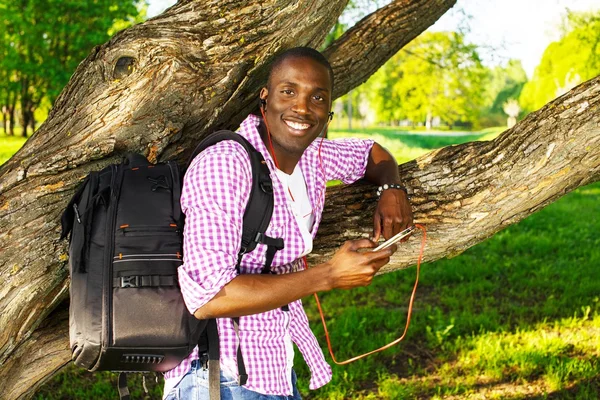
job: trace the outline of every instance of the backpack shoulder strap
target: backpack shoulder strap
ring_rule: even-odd
[[[243,255],[254,250],[259,242],[268,246],[265,266],[262,272],[266,273],[270,272],[270,266],[276,251],[283,249],[283,238],[269,238],[265,233],[270,222],[274,206],[274,200],[272,182],[269,169],[261,153],[254,148],[244,137],[232,131],[222,130],[211,135],[200,143],[192,154],[188,166],[195,156],[210,146],[225,140],[232,140],[240,144],[248,153],[252,169],[252,186],[250,196],[244,213],[241,246],[236,267],[238,274],[241,259]]]
[[[271,238],[265,234],[273,213],[274,201],[272,182],[269,169],[261,153],[254,148],[244,137],[234,132],[223,130],[215,133],[206,138],[197,146],[189,160],[188,167],[194,158],[205,149],[224,140],[232,140],[240,144],[245,149],[249,156],[252,172],[252,185],[249,199],[244,213],[241,245],[235,270],[240,274],[240,265],[243,255],[254,250],[258,243],[267,244],[266,261],[261,273],[270,273],[270,266],[276,252],[284,247],[282,238]],[[208,344],[209,356],[209,380],[212,373],[212,377],[219,377],[219,343],[215,325],[214,332],[202,335],[198,345],[202,349]],[[244,385],[247,380],[247,374],[239,343],[238,342],[237,359],[239,384]],[[209,384],[211,396],[217,398],[219,393],[218,378],[214,378]],[[237,322],[234,318],[234,324],[237,332]],[[214,371],[210,370],[212,364]],[[216,360],[211,363],[210,360]]]

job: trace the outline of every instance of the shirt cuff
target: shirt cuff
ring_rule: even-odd
[[[311,390],[315,390],[325,385],[331,381],[332,377],[332,371],[330,366],[327,363],[325,371],[319,374],[311,373],[311,377],[309,387]]]
[[[218,280],[210,283],[206,286],[202,286],[193,279],[182,266],[178,270],[178,277],[182,295],[185,303],[190,313],[194,314],[196,310],[203,306],[215,297],[215,295],[221,291],[223,287],[233,280],[237,276],[234,270],[227,272],[221,274]]]

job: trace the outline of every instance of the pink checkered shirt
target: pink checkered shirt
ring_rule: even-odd
[[[185,176],[181,199],[182,209],[186,216],[184,235],[184,263],[179,269],[179,282],[188,309],[192,313],[212,299],[226,284],[236,277],[235,267],[241,239],[243,214],[250,195],[252,171],[248,155],[240,145],[232,141],[225,141],[212,146],[194,159]],[[310,389],[317,389],[331,380],[332,373],[310,328],[300,299],[289,304],[289,312],[278,309],[259,314],[239,317],[241,348],[248,375],[246,388],[260,393],[272,395],[292,395],[292,387],[286,343],[290,338],[298,347],[311,371]],[[365,172],[372,141],[355,139],[323,140],[321,151],[322,165],[319,160],[317,139],[305,152],[299,162],[306,181],[309,199],[312,205],[315,218],[312,234],[314,239],[321,219],[326,181],[336,179],[350,183],[362,178]],[[277,275],[305,268],[298,257],[303,253],[305,244],[281,183],[275,174],[276,167],[257,130],[260,118],[250,114],[241,125],[238,133],[246,138],[264,157],[271,171],[274,193],[274,209],[267,236],[284,239],[285,249],[276,252],[271,268]],[[231,318],[217,319],[220,340],[221,368],[230,375],[237,376],[236,354],[238,341]],[[266,246],[259,244],[254,251],[244,256],[241,262],[241,274],[260,273],[265,260]],[[191,361],[198,358],[197,349],[175,369],[165,373],[166,387],[173,387],[190,369]]]

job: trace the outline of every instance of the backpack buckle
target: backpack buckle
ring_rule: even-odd
[[[136,276],[125,276],[121,277],[121,288],[135,288],[140,286],[140,281],[139,276],[135,275]]]
[[[273,192],[272,182],[271,182],[270,178],[268,179],[262,180],[259,182],[259,186],[262,191],[267,194],[272,194]]]

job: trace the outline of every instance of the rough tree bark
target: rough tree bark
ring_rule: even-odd
[[[58,99],[47,120],[19,152],[0,169],[0,278],[5,282],[0,291],[0,379],[5,399],[24,398],[70,359],[66,330],[67,260],[65,243],[58,242],[59,216],[70,195],[86,173],[115,161],[126,151],[143,151],[151,160],[174,158],[184,160],[196,141],[218,128],[235,128],[256,105],[257,94],[272,56],[280,49],[300,45],[318,46],[347,2],[326,0],[289,2],[279,0],[181,1],[162,15],[116,35],[109,43],[98,47],[83,61]],[[399,167],[413,198],[417,221],[427,225],[430,238],[426,253],[427,261],[458,253],[579,186],[600,179],[600,150],[599,79],[595,79],[579,86],[491,142],[447,147]],[[325,51],[334,66],[338,96],[365,81],[381,64],[453,6],[455,0],[398,0],[370,15]],[[355,238],[369,229],[374,200],[372,186],[362,184],[329,190],[327,206],[312,260],[317,260],[330,254],[345,238]],[[386,272],[415,264],[417,242],[411,239],[402,253],[395,256]]]

